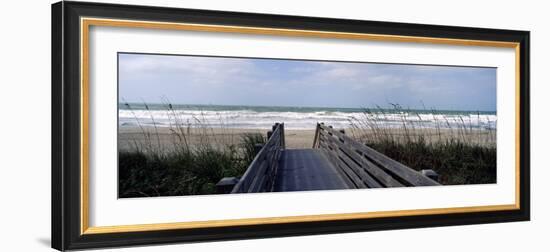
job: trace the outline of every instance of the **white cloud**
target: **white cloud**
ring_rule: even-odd
[[[489,71],[478,68],[361,63],[327,62],[280,60],[266,60],[235,58],[166,56],[154,55],[137,55],[121,54],[120,61],[121,85],[121,94],[130,97],[143,97],[152,99],[165,94],[183,102],[198,103],[207,103],[284,105],[323,106],[368,106],[373,104],[382,105],[392,102],[410,106],[418,106],[420,99],[429,106],[491,110],[495,106],[496,84],[494,69]]]
[[[232,79],[239,79],[239,81],[247,81],[245,77],[256,73],[255,65],[248,59],[233,59],[209,57],[189,57],[156,55],[121,55],[120,62],[120,72],[126,76],[136,78],[141,78],[149,76],[166,75],[170,75],[179,76],[186,81],[198,82],[194,84],[223,84]]]

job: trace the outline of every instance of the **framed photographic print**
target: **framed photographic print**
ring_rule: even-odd
[[[244,13],[65,1],[52,5],[52,248],[63,250],[161,243],[237,239],[442,226],[529,220],[529,31],[520,31]]]

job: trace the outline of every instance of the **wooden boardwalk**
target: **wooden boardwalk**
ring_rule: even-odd
[[[322,150],[318,149],[287,149],[283,151],[279,164],[279,169],[277,174],[273,191],[277,192],[292,191],[324,190],[343,189],[348,189],[350,188],[335,166],[330,163]]]
[[[267,134],[267,142],[263,145],[257,146],[258,153],[241,178],[224,178],[217,185],[219,193],[244,193],[325,190],[418,186],[433,186],[440,185],[437,181],[437,174],[431,170],[416,171],[347,136],[343,130],[337,130],[321,123],[317,124],[312,149],[285,149],[284,123],[276,123]]]

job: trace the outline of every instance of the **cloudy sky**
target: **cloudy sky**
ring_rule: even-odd
[[[335,62],[207,57],[124,54],[119,54],[119,96],[130,102],[139,102],[143,100],[149,103],[159,103],[164,95],[173,103],[187,104],[289,106],[342,107],[356,108],[378,106],[386,107],[391,103],[398,103],[404,107],[419,108],[423,106],[436,109],[496,111],[496,68],[457,67]]]

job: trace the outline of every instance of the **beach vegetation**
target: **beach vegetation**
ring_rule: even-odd
[[[404,108],[396,103],[389,109],[377,107],[373,109],[365,109],[360,117],[350,118],[351,130],[352,137],[387,156],[418,171],[425,169],[433,169],[439,176],[439,182],[446,185],[496,183],[496,129],[483,123],[491,120],[479,113],[449,117],[435,109],[431,109],[432,118],[423,118],[418,111]],[[401,114],[399,124],[388,127],[386,123],[389,117]],[[489,123],[496,125],[495,121]],[[423,115],[427,109],[423,109]]]
[[[154,127],[146,127],[142,125],[135,115],[139,130],[142,135],[141,140],[134,140],[131,149],[119,149],[118,160],[118,174],[119,178],[118,192],[119,198],[137,197],[170,196],[212,194],[216,193],[216,184],[222,177],[241,177],[255,156],[254,148],[255,144],[264,144],[266,140],[260,133],[243,133],[237,141],[227,139],[214,132],[204,119],[198,116],[191,122],[183,121],[169,101],[164,102],[172,123],[168,126],[172,142],[168,144],[161,140],[156,121],[148,106],[144,103],[145,108],[151,117]],[[222,125],[220,129],[223,135],[225,130],[230,132],[231,128]],[[125,109],[133,111],[132,106],[128,103],[124,103]],[[199,140],[192,143],[190,142],[191,134]]]

